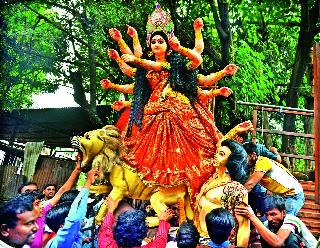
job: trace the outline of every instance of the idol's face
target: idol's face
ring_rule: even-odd
[[[155,35],[151,40],[151,49],[152,51],[156,56],[163,55],[166,53],[167,49],[167,44],[164,38],[160,35]]]
[[[231,150],[226,146],[221,146],[218,150],[216,154],[215,155],[215,166],[217,167],[222,166],[226,166],[227,163],[231,154]]]

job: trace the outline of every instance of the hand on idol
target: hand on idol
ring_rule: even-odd
[[[238,70],[238,66],[237,66],[233,64],[230,64],[226,66],[223,70],[225,74],[233,76],[236,72]]]
[[[79,152],[76,156],[76,164],[75,169],[81,171],[81,162],[83,158],[81,153]]]
[[[106,197],[104,203],[107,207],[109,213],[113,213],[117,207],[120,201],[121,200],[114,200],[111,196],[107,196],[109,197]]]
[[[169,208],[159,214],[158,216],[159,220],[169,221],[172,217],[173,219],[174,214],[173,210]]]
[[[109,34],[113,40],[118,41],[122,39],[122,36],[119,30],[115,28],[111,28],[110,30],[109,28]]]
[[[237,205],[234,210],[236,215],[240,215],[244,216],[250,220],[252,220],[255,216],[255,214],[251,207],[250,205],[249,207],[249,205],[245,203],[240,203],[242,204]]]
[[[91,169],[87,174],[87,182],[91,184],[89,185],[92,185],[96,179],[98,177],[99,177],[100,172],[99,172],[98,168],[95,167]]]

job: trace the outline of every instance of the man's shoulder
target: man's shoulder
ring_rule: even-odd
[[[300,231],[303,224],[301,223],[303,223],[299,218],[295,216],[290,214],[286,214],[285,218],[283,219],[283,223],[280,229],[284,229],[289,230],[294,233],[295,233],[296,229]]]
[[[272,169],[272,162],[271,162],[272,160],[266,157],[260,156],[258,156],[258,158],[254,167],[254,170],[257,171],[261,171],[266,172]]]

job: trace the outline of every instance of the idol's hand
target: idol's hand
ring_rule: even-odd
[[[219,94],[225,97],[227,97],[231,95],[233,93],[231,89],[227,87],[223,87],[219,89]]]
[[[122,39],[122,37],[121,33],[118,29],[114,28],[110,28],[112,29],[109,29],[109,34],[113,40],[118,41]]]
[[[100,81],[100,85],[103,87],[101,88],[108,89],[112,88],[112,84],[110,80],[108,79],[103,79]]]
[[[128,29],[127,34],[132,38],[137,36],[137,32],[136,29],[130,26],[128,26]]]
[[[170,47],[175,51],[179,51],[180,47],[180,43],[177,37],[175,37],[175,36],[171,38],[168,43],[169,43]]]
[[[134,62],[136,58],[136,56],[127,54],[124,54],[120,57],[126,62]]]
[[[244,122],[243,122],[237,125],[237,130],[239,133],[247,131],[252,131],[253,129],[253,123],[252,125],[251,121],[246,121]]]
[[[233,64],[230,64],[226,66],[223,70],[225,74],[230,75],[234,75],[238,69],[238,66],[237,66]]]
[[[120,58],[119,54],[116,50],[112,49],[109,49],[108,54],[111,59],[116,60]]]
[[[126,107],[125,103],[122,101],[115,101],[111,106],[111,108],[115,110],[115,111],[119,111]]]
[[[204,24],[202,18],[198,18],[194,20],[193,26],[195,31],[199,31],[203,28]]]

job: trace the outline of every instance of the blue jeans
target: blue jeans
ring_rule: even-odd
[[[264,214],[264,203],[267,196],[267,191],[264,187],[259,184],[255,185],[251,191],[250,191],[248,196],[249,204],[252,208],[255,213],[260,212],[261,216],[260,220],[265,222],[266,218]]]
[[[304,197],[304,193],[302,192],[299,193],[295,195],[282,197],[285,199],[286,213],[296,216],[302,207],[303,207],[305,199]]]

